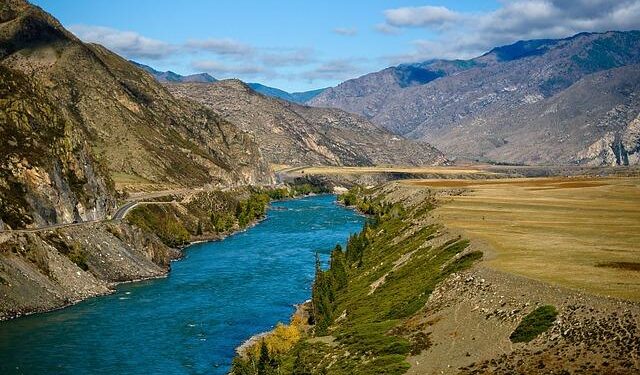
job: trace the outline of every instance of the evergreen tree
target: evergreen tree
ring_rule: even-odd
[[[345,256],[342,251],[342,247],[338,244],[332,252],[331,254],[330,267],[330,272],[332,280],[332,284],[334,297],[336,292],[346,287],[348,282],[347,277],[347,271],[345,263]]]
[[[332,320],[332,303],[334,299],[331,274],[322,270],[320,260],[318,254],[316,254],[316,274],[312,289],[312,306],[313,318],[316,328],[316,333],[325,333]]]
[[[265,341],[261,340],[260,354],[257,367],[257,375],[267,375],[272,373],[271,368],[271,360],[269,354],[268,348]]]

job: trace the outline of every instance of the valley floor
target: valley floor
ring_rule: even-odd
[[[640,178],[555,178],[480,180],[427,180],[407,182],[414,186],[424,186],[434,189],[465,189],[446,199],[434,213],[447,227],[462,230],[464,235],[487,242],[486,264],[495,269],[599,295],[640,301],[640,248]]]

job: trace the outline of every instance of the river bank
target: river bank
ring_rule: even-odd
[[[325,263],[329,250],[337,243],[344,244],[349,235],[361,229],[364,218],[337,205],[333,196],[319,195],[274,203],[265,220],[248,230],[240,232],[223,240],[196,244],[185,249],[181,261],[172,263],[169,277],[135,283],[119,284],[114,294],[88,300],[64,309],[44,314],[38,314],[0,323],[0,373],[74,373],[78,374],[151,373],[177,374],[192,373],[224,374],[228,372],[237,346],[256,333],[267,331],[281,321],[287,321],[294,309],[291,305],[309,299],[308,285],[313,280],[314,255],[318,252]],[[78,361],[79,352],[86,360]],[[137,356],[129,355],[133,349]]]
[[[152,279],[166,276],[171,267],[171,262],[181,258],[185,247],[202,242],[221,240],[230,235],[250,228],[263,219],[271,195],[276,199],[288,198],[315,191],[312,187],[295,186],[277,189],[240,188],[233,191],[209,191],[185,195],[172,204],[136,206],[122,222],[105,222],[27,233],[0,232],[0,321],[64,308],[93,297],[111,294],[120,283]]]

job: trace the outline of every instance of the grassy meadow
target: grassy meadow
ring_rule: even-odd
[[[406,183],[441,189],[464,188],[465,193],[447,199],[435,212],[447,226],[461,230],[470,236],[484,241],[490,245],[485,264],[497,269],[597,294],[640,301],[640,178],[537,178],[533,179],[465,180],[419,180]]]

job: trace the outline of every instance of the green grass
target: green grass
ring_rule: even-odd
[[[526,316],[523,319],[518,326],[510,336],[510,340],[515,343],[528,342],[547,330],[551,327],[555,320],[557,315],[557,311],[554,306],[546,305],[537,308]]]
[[[141,205],[131,211],[127,218],[130,223],[142,229],[156,234],[165,245],[172,247],[182,246],[190,240],[190,233],[185,227],[183,223],[175,213],[174,208],[168,205]]]

